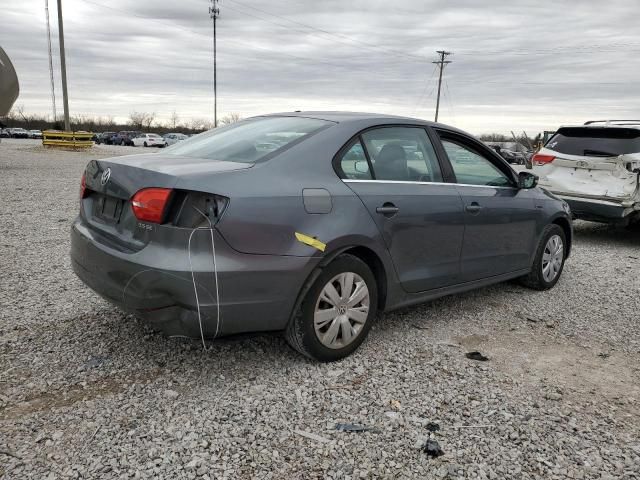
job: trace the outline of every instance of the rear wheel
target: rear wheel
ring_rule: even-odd
[[[285,333],[288,343],[299,352],[313,359],[325,362],[337,360],[347,356],[357,349],[364,340],[370,329],[377,312],[377,285],[373,274],[368,265],[355,256],[346,254],[338,257],[323,270],[306,294],[298,310],[290,321]]]
[[[143,144],[144,147],[148,147],[146,140]]]
[[[536,255],[531,272],[526,276],[521,278],[521,283],[527,287],[539,290],[546,290],[552,288],[558,281],[562,273],[566,256],[566,238],[563,229],[559,226],[555,224],[550,224],[545,227]]]

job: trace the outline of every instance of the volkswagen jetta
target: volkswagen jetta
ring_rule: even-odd
[[[542,290],[555,286],[571,249],[572,231],[568,204],[536,186],[537,177],[524,171],[517,175],[501,157],[468,134],[449,126],[407,118],[372,114],[299,112],[255,117],[190,138],[159,153],[90,161],[81,180],[80,212],[72,227],[72,261],[75,272],[87,285],[115,305],[151,321],[168,335],[184,335],[204,339],[245,332],[283,331],[292,346],[305,355],[323,361],[337,360],[353,352],[363,341],[377,313],[516,278],[529,287]]]

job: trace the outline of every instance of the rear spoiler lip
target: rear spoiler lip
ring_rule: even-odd
[[[595,123],[603,123],[608,124],[616,122],[629,122],[621,125],[635,125],[640,127],[640,120],[626,119],[619,119],[617,120],[593,120],[585,122],[584,125],[591,125]]]

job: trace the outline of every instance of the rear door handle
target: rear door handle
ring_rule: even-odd
[[[465,209],[468,213],[475,214],[479,213],[482,209],[484,207],[480,206],[477,202],[472,202],[471,204],[466,206]]]
[[[377,207],[376,210],[377,213],[382,214],[386,216],[392,216],[399,212],[399,208],[397,207],[392,203],[386,202],[381,207]]]

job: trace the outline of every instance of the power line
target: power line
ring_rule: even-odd
[[[414,109],[412,113],[412,116],[416,114],[422,104],[428,89],[430,83],[434,76],[438,66],[434,66],[431,73],[424,85],[424,87],[418,100],[415,105]],[[426,98],[429,98],[431,94],[435,88],[435,84],[434,83],[432,90]]]
[[[452,118],[454,123],[456,122],[456,118],[453,106],[452,97],[449,88],[447,79],[444,80],[445,88],[444,96],[448,103],[448,104]]]
[[[433,63],[439,66],[439,73],[438,88],[436,108],[435,115],[435,122],[439,121],[438,120],[440,101],[442,77],[444,66],[451,63],[451,61],[445,61],[445,58],[453,52],[447,52],[443,50],[437,52],[440,56],[440,60]]]
[[[502,54],[521,55],[544,55],[557,54],[566,52],[571,54],[580,53],[586,53],[623,50],[628,51],[635,51],[640,49],[640,43],[612,43],[608,44],[596,44],[565,46],[558,46],[546,48],[526,50],[528,49],[521,49],[485,50],[460,50],[456,55],[498,55]]]
[[[113,7],[90,0],[84,0],[84,2],[96,6],[116,11],[121,14],[123,11],[132,16],[163,25],[167,27],[183,31],[190,34],[209,37],[209,35],[201,32],[180,26],[176,24],[167,23],[155,18],[137,14],[131,11]],[[224,39],[227,43],[238,45],[252,49],[256,49],[268,52],[272,54],[285,56],[299,60],[310,62],[311,59],[289,53],[275,50],[271,48],[236,40]],[[371,67],[361,67],[337,63],[321,59],[311,60],[313,62],[336,67],[362,71],[371,73]]]
[[[397,50],[391,49],[378,45],[372,44],[355,39],[347,35],[329,31],[304,23],[285,17],[274,14],[262,9],[244,3],[236,0],[227,0],[233,3],[240,5],[245,8],[257,11],[270,16],[276,18],[319,32],[332,37],[338,37],[352,43],[382,51],[418,60],[425,60],[422,57]],[[270,21],[265,19],[264,19],[266,21]]]

